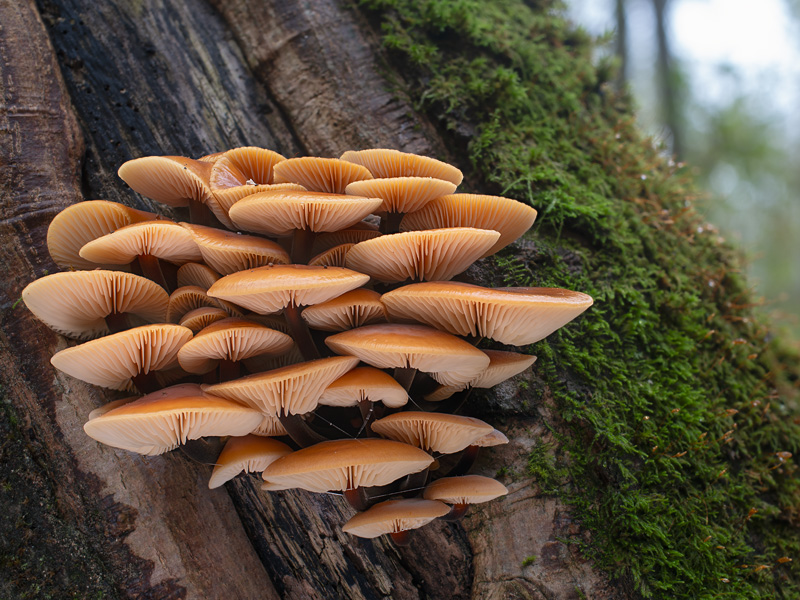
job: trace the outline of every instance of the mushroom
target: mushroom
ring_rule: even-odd
[[[364,167],[342,160],[330,158],[304,157],[286,160],[274,166],[274,182],[279,183],[297,183],[311,191],[322,192],[334,194],[344,194],[345,188],[352,182],[372,178],[372,174]]]
[[[358,288],[327,301],[307,308],[302,312],[302,317],[312,329],[335,332],[339,332],[369,324],[387,321],[385,310],[380,300],[380,294],[364,288]]]
[[[48,250],[55,263],[62,269],[93,269],[99,267],[120,269],[118,265],[99,265],[81,257],[79,251],[87,243],[123,227],[134,223],[158,219],[157,214],[137,210],[118,203],[101,200],[94,200],[77,203],[66,208],[55,216],[48,228],[47,237]]]
[[[225,275],[244,270],[272,264],[288,264],[290,261],[288,253],[276,243],[262,238],[244,235],[204,226],[181,223],[191,234],[201,253],[203,260],[218,273]]]
[[[298,487],[313,492],[342,491],[349,502],[358,510],[364,510],[369,501],[364,488],[386,485],[408,475],[426,470],[433,461],[432,457],[420,449],[395,441],[370,438],[364,439],[326,441],[294,452],[273,462],[262,474],[266,483],[261,488],[268,491]]]
[[[384,283],[401,282],[407,280],[448,280],[466,269],[495,243],[500,236],[499,232],[470,228],[451,228],[386,235],[356,244],[347,254],[346,263],[348,268],[367,274]]]
[[[156,455],[169,451],[186,442],[206,436],[243,436],[253,430],[262,419],[259,412],[240,404],[205,394],[197,384],[182,384],[154,392],[134,401],[126,403],[89,420],[84,426],[85,433],[94,439],[107,445],[147,455]]]
[[[487,367],[490,361],[488,356],[467,342],[449,334],[428,327],[416,325],[379,324],[357,328],[330,336],[324,342],[338,354],[350,354],[375,367],[382,368],[416,369],[430,374],[435,380],[447,385],[466,384]],[[395,377],[408,390],[412,382],[406,378],[399,379],[397,372]],[[404,374],[413,377],[413,372]]]
[[[443,503],[435,500],[413,499],[403,499],[401,500],[389,500],[375,505],[351,518],[342,528],[344,532],[363,538],[373,538],[386,534],[390,535],[395,544],[399,546],[405,546],[409,543],[408,531],[422,527],[437,518],[441,518],[449,513],[450,509]]]
[[[210,182],[212,163],[207,161],[200,161],[178,156],[147,156],[127,161],[118,169],[118,175],[135,191],[158,202],[175,207],[189,207],[190,219],[193,223],[205,224],[209,225],[213,223],[210,212],[224,218],[224,211],[218,206],[210,188]]]
[[[429,484],[423,492],[423,498],[430,500],[436,500],[453,505],[449,513],[441,518],[450,521],[454,521],[462,518],[470,504],[487,502],[507,494],[508,490],[503,484],[493,479],[477,475],[464,475],[466,476],[441,478]]]
[[[250,434],[242,437],[231,437],[225,445],[217,460],[208,484],[209,489],[215,489],[232,479],[240,473],[262,472],[275,460],[292,452],[291,448],[285,444],[273,439]]]
[[[143,275],[170,291],[160,265],[159,258],[178,265],[188,262],[195,262],[201,260],[201,254],[190,233],[176,223],[163,220],[156,220],[137,223],[123,227],[111,233],[89,242],[80,249],[80,257],[93,262],[127,265],[136,259]]]
[[[381,220],[381,232],[386,233],[398,233],[404,215],[421,209],[432,200],[443,195],[452,194],[457,186],[451,182],[427,177],[397,177],[374,179],[350,183],[345,190],[346,194],[378,198],[383,200],[382,204],[377,209],[387,216]]]
[[[164,322],[166,317],[168,297],[164,289],[152,281],[133,274],[114,271],[96,270],[57,273],[41,278],[29,284],[22,292],[22,299],[34,315],[55,331],[69,337],[83,340],[121,331],[130,326],[128,316],[133,314],[146,322]]]
[[[229,303],[208,296],[206,292],[202,287],[191,285],[177,288],[169,297],[166,319],[168,322],[177,323],[186,315],[190,312],[198,308],[205,307],[222,308],[227,314],[237,316],[242,316],[242,311]]]
[[[349,251],[355,244],[353,243],[345,243],[326,250],[309,259],[308,264],[311,266],[328,266],[345,267],[346,263],[346,256]]]
[[[380,435],[415,446],[427,451],[443,454],[452,454],[462,450],[493,431],[492,426],[478,419],[456,415],[415,411],[406,411],[387,416],[372,423],[372,430]]]
[[[294,338],[304,356],[308,359],[319,358],[319,353],[300,314],[300,307],[324,302],[367,283],[369,276],[343,268],[296,265],[275,265],[231,274],[217,281],[208,291],[209,296],[230,301],[260,314],[274,314],[283,309]]]
[[[304,422],[299,416],[314,410],[322,393],[330,384],[355,366],[359,361],[351,357],[331,357],[297,364],[247,376],[234,380],[212,385],[206,385],[203,389],[210,394],[236,401],[255,408],[268,415],[277,416],[292,438],[303,447],[322,439],[307,428]]]
[[[348,151],[342,154],[341,159],[367,168],[373,177],[380,178],[411,177],[428,177],[448,181],[457,186],[464,179],[461,171],[453,166],[433,158],[423,156],[390,149],[369,149],[358,151]]]
[[[196,286],[201,287],[205,291],[215,282],[220,279],[221,275],[206,265],[199,263],[186,263],[179,267],[177,273],[177,283],[178,287],[191,286]]]
[[[270,192],[254,194],[236,203],[230,210],[230,216],[237,227],[245,230],[268,235],[284,236],[293,234],[292,251],[292,260],[296,263],[306,263],[311,255],[314,239],[317,232],[332,232],[347,228],[359,222],[381,204],[381,199],[312,192],[286,191],[288,192]]]
[[[230,317],[215,322],[207,326],[181,347],[178,353],[178,360],[182,368],[189,373],[202,374],[208,373],[220,366],[220,380],[233,379],[239,375],[239,361],[262,354],[279,354],[287,351],[293,344],[293,340],[286,334],[244,319]]]
[[[584,312],[593,302],[591,297],[583,293],[553,288],[484,288],[466,283],[437,281],[413,284],[402,287],[382,295],[382,301],[393,319],[421,322],[457,335],[487,337],[505,344],[520,346],[537,342]]]
[[[531,228],[538,212],[524,203],[511,199],[502,197],[470,194],[451,194],[436,198],[417,211],[406,215],[401,224],[401,231],[423,230],[452,227],[471,227],[499,231],[500,236],[496,243],[488,249],[482,257],[494,254],[520,237]]]
[[[224,309],[213,307],[201,307],[189,311],[180,318],[179,324],[192,330],[195,334],[207,326],[222,319],[229,317],[229,315]]]
[[[51,363],[58,369],[80,380],[103,387],[120,390],[129,389],[132,382],[140,392],[149,393],[158,389],[159,383],[152,376],[152,372],[177,365],[177,352],[193,335],[188,328],[170,324],[157,324],[138,327],[117,333],[57,352],[51,359]]]

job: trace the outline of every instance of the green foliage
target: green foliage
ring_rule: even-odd
[[[538,558],[534,555],[530,555],[525,558],[522,563],[522,567],[525,567],[534,564]]]
[[[592,41],[565,22],[551,1],[366,0],[361,3],[381,30],[390,58],[410,83],[412,99],[438,126],[483,192],[504,194],[531,203],[540,213],[525,261],[505,255],[493,259],[505,272],[495,275],[495,284],[554,286],[584,291],[594,297],[596,305],[576,321],[535,346],[537,369],[567,426],[552,424],[561,434],[560,457],[541,445],[531,454],[530,469],[545,493],[560,492],[573,506],[594,539],[582,550],[613,575],[631,581],[644,597],[697,598],[800,597],[796,564],[800,557],[800,533],[796,526],[800,498],[794,462],[777,452],[797,453],[800,447],[796,416],[797,368],[782,368],[798,357],[781,357],[763,324],[753,318],[749,294],[731,252],[693,210],[694,188],[685,170],[667,163],[636,128],[626,99],[613,95],[608,65],[592,66]]]

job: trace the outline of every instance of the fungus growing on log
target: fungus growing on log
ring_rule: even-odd
[[[144,276],[101,270],[57,274],[30,284],[22,295],[34,314],[59,332],[83,338],[121,331],[54,354],[52,365],[90,383],[116,389],[138,388],[146,397],[118,401],[92,411],[84,430],[105,444],[154,455],[203,436],[233,436],[220,455],[216,442],[204,445],[217,465],[208,487],[219,486],[240,471],[264,470],[264,491],[298,487],[317,492],[340,491],[360,513],[344,527],[347,532],[368,537],[405,531],[438,517],[455,518],[464,511],[436,501],[419,499],[436,454],[463,453],[451,473],[467,472],[480,447],[509,442],[505,436],[481,420],[444,411],[465,399],[471,387],[490,387],[531,367],[535,356],[476,347],[482,337],[513,345],[534,343],[589,308],[593,299],[579,292],[542,288],[493,289],[447,281],[525,233],[537,215],[534,209],[507,198],[453,193],[464,177],[457,168],[429,157],[382,149],[346,152],[341,160],[310,157],[287,159],[269,149],[244,147],[190,159],[179,157],[146,157],[125,163],[119,172],[133,188],[162,203],[190,207],[190,222],[179,224],[109,202],[87,202],[65,210],[51,225],[47,241],[55,260],[64,268],[95,268],[95,263],[127,265],[138,257]],[[461,505],[471,501],[451,486],[479,488],[480,498],[506,493],[500,483],[464,477],[438,479],[423,494]],[[452,401],[435,405],[436,413],[408,410],[456,394]],[[290,436],[302,449],[291,453],[288,446],[262,436]],[[245,236],[207,225],[217,222],[256,233]],[[125,314],[158,324],[131,328]],[[160,387],[177,380],[207,382],[178,385],[159,391]],[[73,281],[88,284],[88,296],[70,286]],[[265,238],[292,235],[291,246]],[[238,378],[238,360],[253,374]],[[76,307],[58,308],[65,298],[74,298]],[[146,419],[158,422],[152,432],[144,427]],[[373,506],[378,498],[405,496]],[[177,289],[169,297],[164,290],[177,282]],[[229,413],[237,424],[222,424]]]

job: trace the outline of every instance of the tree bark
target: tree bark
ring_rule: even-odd
[[[120,164],[134,156],[170,154],[197,156],[244,144],[269,147],[285,155],[337,156],[349,148],[388,147],[446,158],[451,156],[433,125],[402,97],[402,78],[384,63],[373,29],[346,0],[273,2],[170,0],[88,2],[81,0],[0,0],[2,171],[0,206],[0,255],[4,266],[0,352],[4,414],[3,483],[9,485],[0,504],[14,525],[3,524],[0,596],[22,597],[38,589],[61,597],[190,598],[476,598],[619,598],[628,596],[561,539],[580,530],[559,498],[542,495],[528,476],[513,483],[507,498],[473,510],[461,523],[440,523],[419,531],[407,548],[343,535],[341,525],[353,512],[341,497],[290,491],[265,495],[254,478],[241,477],[219,490],[206,489],[210,469],[176,453],[148,458],[100,446],[82,433],[87,412],[116,397],[52,369],[48,357],[70,344],[35,320],[18,300],[25,284],[55,268],[44,246],[48,223],[57,212],[75,201],[102,198],[162,212],[166,209],[129,192],[115,174]],[[541,421],[510,416],[502,426],[513,443],[482,454],[475,471],[492,477],[501,465],[524,474],[532,444],[553,439]]]

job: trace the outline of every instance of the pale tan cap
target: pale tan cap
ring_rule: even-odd
[[[291,337],[283,333],[241,318],[230,317],[212,323],[199,332],[178,351],[178,360],[181,367],[189,373],[200,374],[208,373],[217,367],[221,360],[237,361],[263,354],[280,354],[287,351],[294,343]]]
[[[206,265],[199,263],[186,263],[179,267],[177,273],[177,283],[178,287],[191,286],[196,286],[201,287],[205,291],[222,276]]]
[[[346,263],[346,257],[347,253],[354,245],[354,243],[346,243],[334,247],[324,251],[311,258],[308,264],[311,266],[328,266],[345,267]]]
[[[208,291],[209,296],[229,301],[260,314],[275,314],[290,305],[299,306],[318,304],[366,284],[369,280],[369,276],[344,268],[300,265],[274,265],[243,271],[226,276],[215,283]]]
[[[221,308],[231,315],[236,316],[242,316],[242,311],[232,305],[213,298],[209,297],[204,289],[198,286],[184,286],[175,290],[169,297],[167,312],[167,321],[173,323],[179,322],[186,314],[195,309],[203,307],[210,307]]]
[[[365,325],[387,321],[386,312],[380,300],[380,294],[364,288],[358,288],[328,301],[308,307],[303,311],[302,316],[311,328],[324,331],[339,332]]]
[[[405,215],[401,225],[401,231],[423,230],[453,227],[471,227],[496,231],[500,233],[499,239],[483,256],[489,256],[510,244],[530,229],[537,215],[537,211],[524,203],[508,198],[493,196],[469,194],[451,194],[434,199],[416,212]]]
[[[393,324],[379,324],[362,327],[330,336],[326,340],[326,344],[337,353],[356,356],[368,364],[380,368],[414,368],[427,373],[442,384],[455,385],[468,383],[489,366],[490,359],[486,354],[460,338],[425,326]]]
[[[476,440],[492,432],[492,426],[478,419],[451,414],[416,411],[406,411],[393,414],[373,422],[370,427],[377,434],[421,448],[427,451],[448,454],[458,452],[471,445]]]
[[[55,263],[62,269],[95,269],[99,265],[83,258],[79,254],[81,248],[89,242],[130,224],[157,219],[158,214],[136,210],[118,203],[101,200],[92,200],[71,205],[56,215],[48,228],[47,239],[48,250]]]
[[[392,319],[418,321],[457,335],[487,337],[505,344],[520,346],[537,342],[564,325],[586,310],[593,302],[591,297],[583,293],[554,288],[484,288],[464,283],[450,282],[427,282],[404,286],[381,296]]]
[[[448,181],[426,177],[397,177],[395,178],[384,178],[361,181],[349,184],[345,190],[347,194],[381,199],[382,203],[376,210],[389,212],[406,213],[420,210],[433,199],[455,192],[456,185]]]
[[[202,257],[199,249],[188,231],[176,223],[164,220],[155,220],[129,225],[89,242],[80,249],[80,257],[96,263],[121,264],[129,264],[141,255],[150,255],[178,265],[188,262],[199,262]]]
[[[177,365],[177,352],[192,336],[192,332],[188,328],[170,324],[159,324],[138,327],[84,343],[78,346],[65,349],[52,356],[51,362],[56,368],[80,380],[103,387],[120,390],[131,389],[131,378],[139,374],[168,368]]]
[[[189,311],[180,318],[179,324],[192,330],[195,334],[207,326],[222,319],[229,317],[229,315],[224,309],[213,307],[201,307]]]
[[[358,488],[385,485],[409,474],[420,472],[432,464],[433,458],[422,450],[394,441],[371,438],[323,442],[294,452],[273,462],[263,473],[266,484],[262,489],[282,489],[299,488],[314,492],[345,491]]]
[[[450,508],[445,504],[439,501],[420,499],[402,499],[386,501],[375,505],[364,512],[356,514],[342,527],[343,531],[352,535],[363,538],[375,538],[385,534],[391,534],[419,528],[450,512]]]
[[[490,447],[507,444],[509,441],[506,435],[496,429],[472,443],[473,446],[484,447]]]
[[[161,286],[145,278],[133,274],[115,271],[95,270],[57,273],[38,279],[27,286],[22,293],[22,299],[34,315],[58,333],[77,339],[89,339],[110,333],[105,318],[114,313],[131,313],[147,322],[164,322],[166,318],[168,296]]]
[[[245,230],[264,234],[281,236],[290,234],[293,230],[308,230],[316,232],[331,232],[347,228],[359,222],[381,204],[381,199],[323,193],[307,191],[303,192],[291,191],[281,192],[271,191],[251,195],[235,204],[231,209],[230,216],[237,227]]]
[[[456,186],[460,184],[463,179],[463,173],[455,167],[437,159],[390,149],[370,149],[358,151],[346,151],[340,159],[365,166],[375,178],[412,177],[429,177],[451,182]]]
[[[467,269],[473,262],[481,257],[499,238],[499,232],[469,228],[451,228],[386,235],[356,244],[346,255],[347,267],[369,275],[380,281],[387,283],[409,280],[447,280]]]
[[[241,437],[233,437],[228,440],[218,458],[208,484],[209,489],[216,489],[242,472],[248,473],[261,472],[277,459],[292,452],[289,446],[276,440],[251,434]]]
[[[366,228],[350,228],[334,232],[321,233],[317,235],[312,246],[312,253],[318,254],[344,244],[354,244],[378,237],[384,235],[376,229]]]
[[[85,433],[94,439],[107,445],[147,455],[157,455],[171,450],[187,441],[207,436],[243,436],[250,432],[261,421],[261,415],[257,411],[223,399],[208,396],[195,384],[183,384],[155,392],[111,410],[87,422],[84,426]]]
[[[286,264],[290,262],[289,254],[280,246],[276,243],[259,237],[243,235],[210,227],[186,223],[181,223],[191,234],[201,253],[204,261],[220,274],[224,275],[271,264]]]
[[[508,489],[501,483],[491,478],[477,475],[467,475],[458,477],[447,477],[436,480],[427,486],[422,494],[425,499],[442,501],[448,504],[474,504],[487,502],[508,494]]]
[[[322,393],[331,383],[356,366],[358,360],[351,357],[331,357],[301,363],[213,385],[205,385],[203,389],[211,394],[239,402],[255,408],[265,414],[277,416],[281,414],[304,414],[314,410]]]
[[[209,185],[212,163],[176,156],[147,156],[127,161],[118,169],[118,174],[132,189],[146,197],[174,207],[184,207],[189,205],[191,199],[205,204],[212,195]]]
[[[275,183],[297,183],[311,191],[323,192],[343,195],[347,185],[353,182],[373,178],[372,174],[364,167],[340,159],[312,157],[302,157],[289,159],[279,163],[273,169]]]
[[[340,407],[355,406],[364,401],[379,402],[390,408],[395,408],[405,405],[408,401],[408,394],[404,387],[383,371],[370,367],[356,367],[333,382],[326,388],[319,400],[320,405]]]

